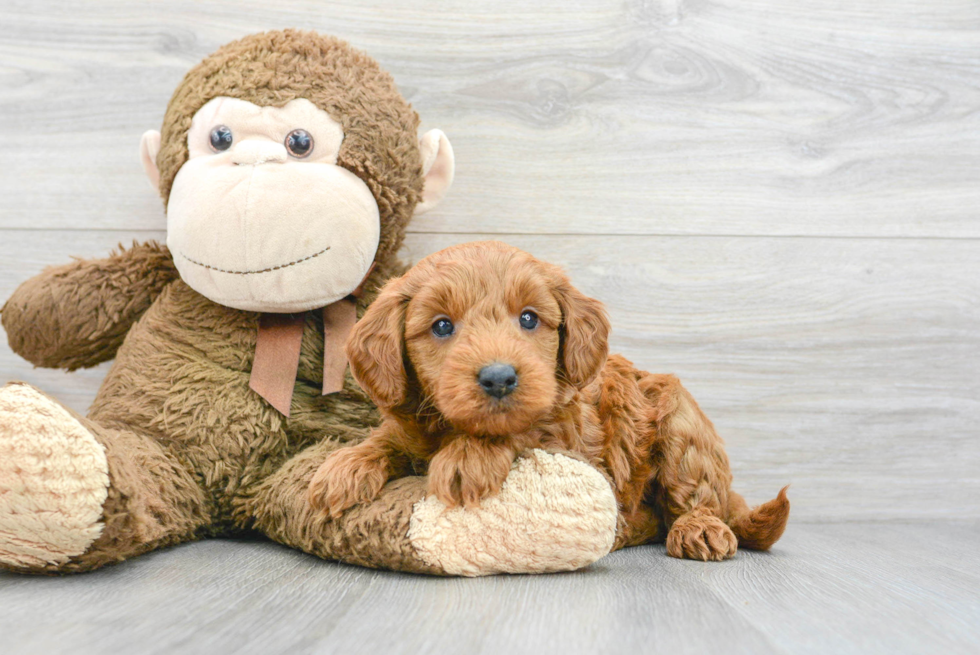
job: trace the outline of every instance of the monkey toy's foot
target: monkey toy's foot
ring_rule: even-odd
[[[495,573],[538,573],[574,570],[591,564],[609,552],[615,541],[618,511],[616,498],[608,481],[592,466],[565,455],[533,450],[516,460],[499,494],[483,500],[478,509],[448,508],[433,495],[416,503],[411,519],[408,537],[418,556],[428,564],[452,575],[477,576]]]
[[[101,517],[109,486],[108,465],[104,448],[86,428],[63,407],[26,384],[15,383],[0,388],[0,567],[27,569],[62,564],[85,551],[102,532]]]

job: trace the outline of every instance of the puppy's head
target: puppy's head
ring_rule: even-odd
[[[607,357],[609,324],[601,303],[578,292],[559,268],[539,261],[517,249],[498,242],[480,242],[451,247],[425,258],[405,275],[388,283],[353,331],[346,349],[354,377],[380,407],[410,415],[422,405],[431,405],[455,428],[471,434],[502,435],[522,431],[550,411],[563,387],[583,388],[597,376]]]

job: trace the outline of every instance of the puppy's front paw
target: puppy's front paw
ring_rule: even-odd
[[[666,541],[667,552],[671,557],[694,559],[705,561],[719,561],[732,557],[737,549],[737,538],[729,527],[719,518],[709,515],[685,515],[676,520],[668,533]]]
[[[482,500],[498,493],[505,479],[486,479],[467,475],[463,470],[457,468],[453,470],[443,470],[438,473],[430,473],[429,479],[428,492],[436,497],[449,508],[454,508],[461,505],[470,508],[478,507]]]
[[[375,499],[380,492],[388,478],[387,460],[357,446],[340,448],[330,455],[315,473],[308,488],[308,501],[316,508],[327,511],[332,518],[337,518],[346,510],[359,503],[369,502]]]
[[[497,494],[507,477],[514,459],[514,453],[508,448],[482,442],[476,439],[460,438],[438,452],[430,463],[428,473],[429,481],[428,492],[450,508],[462,505],[468,508],[478,507],[481,500]]]

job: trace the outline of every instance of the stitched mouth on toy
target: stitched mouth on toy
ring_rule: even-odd
[[[197,266],[216,272],[234,275],[255,275],[277,271],[304,263],[314,259],[322,255],[331,249],[329,245],[318,252],[294,261],[258,270],[229,270],[197,261],[179,252],[177,254],[186,261]]]

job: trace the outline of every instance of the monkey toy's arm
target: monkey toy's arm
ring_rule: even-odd
[[[72,370],[93,366],[113,358],[129,330],[166,286],[179,278],[168,249],[154,241],[113,252],[107,259],[77,261],[63,266],[50,268],[22,284],[0,310],[0,315],[11,349],[36,366]]]

